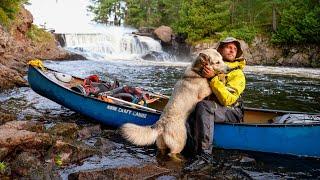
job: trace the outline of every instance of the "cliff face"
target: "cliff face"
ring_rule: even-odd
[[[304,45],[286,46],[288,45],[278,46],[272,45],[267,37],[257,36],[250,45],[243,41],[240,41],[244,51],[244,55],[247,60],[247,64],[252,65],[264,65],[281,66],[304,67],[311,67],[320,68],[320,45]],[[202,49],[209,48],[216,48],[217,42],[212,43],[204,43],[196,45],[193,49],[194,53]]]
[[[11,88],[15,86],[26,86],[26,81],[22,78],[26,74],[27,66],[27,62],[31,59],[35,58],[44,59],[67,59],[71,56],[69,52],[57,46],[57,44],[54,38],[49,38],[44,42],[33,41],[29,38],[27,34],[32,27],[33,18],[30,12],[22,7],[19,13],[15,22],[10,28],[11,29],[6,30],[0,24],[0,90]]]

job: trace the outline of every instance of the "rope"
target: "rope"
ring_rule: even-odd
[[[34,59],[30,60],[27,64],[32,66],[40,68],[42,71],[45,71],[46,69],[41,60],[37,59]]]

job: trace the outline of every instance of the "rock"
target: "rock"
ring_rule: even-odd
[[[141,59],[152,61],[156,61],[157,59],[157,57],[161,56],[161,53],[156,51],[151,51],[149,52],[141,57],[143,58]]]
[[[28,143],[35,139],[37,133],[24,130],[10,129],[0,129],[0,147],[7,147],[20,145],[24,143]]]
[[[13,171],[19,175],[22,176],[26,176],[32,174],[32,171],[34,171],[40,168],[42,165],[41,161],[31,153],[29,152],[23,152],[17,156],[13,162],[11,166],[12,171]]]
[[[37,125],[37,123],[36,122],[26,121],[10,121],[12,122],[8,122],[2,126],[0,126],[0,129],[11,129],[22,130],[26,130],[32,128],[32,127]]]
[[[40,133],[32,132],[25,129],[31,129],[36,126],[38,126],[36,123],[27,121],[10,121],[12,122],[8,122],[0,127],[0,147],[7,147],[11,149],[16,147],[17,146],[23,146],[29,148],[36,148],[40,147],[43,148],[51,145],[52,143],[52,138],[46,133]]]
[[[72,163],[78,162],[86,158],[99,153],[98,150],[95,149],[83,143],[79,142],[66,142],[62,140],[58,140],[54,146],[52,152],[51,157],[54,157],[55,161],[56,161],[58,158],[61,164],[62,165],[66,165]]]
[[[105,138],[98,138],[95,144],[94,145],[95,147],[99,149],[102,154],[106,154],[110,152],[111,150],[115,148],[115,146],[113,142]]]
[[[1,112],[0,113],[0,125],[1,125],[7,122],[15,120],[16,118],[14,115]]]
[[[243,156],[240,161],[240,163],[255,163],[256,162],[255,159],[245,156]]]
[[[172,42],[171,41],[173,36],[173,32],[171,28],[167,26],[162,26],[158,27],[158,28],[154,30],[154,33],[156,36],[157,37],[162,41],[166,43]]]
[[[78,180],[93,179],[91,180],[100,179],[151,179],[155,179],[159,176],[163,174],[171,172],[171,170],[157,166],[152,164],[136,167],[123,167],[108,169],[102,170],[86,171],[73,173],[68,176],[68,180]]]
[[[62,57],[64,59],[55,59],[58,60],[86,60],[87,58],[80,54],[75,53],[71,52],[67,52],[67,54]]]
[[[36,151],[32,152],[23,152],[17,155],[17,157],[12,161],[11,166],[11,170],[13,174],[18,175],[23,177],[23,179],[60,179],[53,169],[54,167],[50,164],[46,164],[41,160],[42,158],[41,154]]]
[[[9,148],[4,147],[0,147],[0,161],[1,161],[9,154],[10,150]]]
[[[1,64],[0,65],[0,89],[4,89],[11,88],[17,86],[26,86],[26,81],[27,80],[23,79],[22,74],[20,74],[16,71],[5,66]]]
[[[100,125],[94,125],[96,126],[85,127],[78,131],[78,138],[83,139],[87,139],[93,136],[95,136],[100,135],[102,131],[101,132],[101,128]]]
[[[79,129],[77,125],[78,124],[72,123],[59,123],[61,124],[57,124],[49,130],[49,131],[51,135],[67,137],[73,139],[77,137],[77,130]]]
[[[286,63],[286,65],[301,66],[308,66],[309,64],[309,58],[308,60],[309,56],[307,54],[303,53],[298,53],[294,54],[291,58],[290,57]]]
[[[60,47],[59,48],[52,34],[52,36],[48,33],[48,37],[41,41],[31,40],[27,35],[32,25],[33,19],[32,14],[23,7],[19,7],[20,10],[17,15],[15,20],[9,29],[5,29],[0,24],[0,86],[1,90],[10,88],[18,86],[27,86],[27,81],[23,78],[26,73],[26,63],[31,59],[37,58],[40,59],[60,60],[71,59],[86,59],[83,56],[68,52]]]
[[[153,33],[155,29],[156,28],[150,27],[140,27],[138,30],[139,33]]]

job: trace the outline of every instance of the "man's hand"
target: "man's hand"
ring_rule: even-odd
[[[208,66],[204,66],[202,72],[202,77],[210,79],[209,78],[215,77],[214,76],[216,75],[214,70]]]

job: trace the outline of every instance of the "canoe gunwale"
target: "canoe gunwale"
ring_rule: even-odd
[[[257,127],[284,127],[282,128],[289,127],[299,127],[316,126],[320,126],[320,123],[301,124],[282,124],[272,123],[268,124],[264,123],[262,124],[254,123],[256,124],[241,123],[237,123],[221,122],[215,122],[215,124],[218,124],[232,126],[240,126]]]

